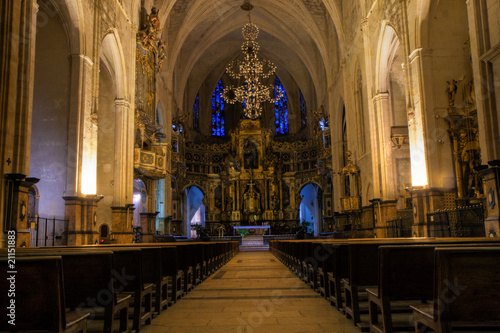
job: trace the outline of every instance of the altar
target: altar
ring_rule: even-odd
[[[268,231],[267,234],[271,234],[271,226],[269,225],[256,225],[252,226],[235,226],[234,225],[233,230],[235,236],[238,229],[246,229],[248,234],[258,235],[262,235],[266,233],[266,229]]]

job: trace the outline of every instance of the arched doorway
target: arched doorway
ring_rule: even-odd
[[[70,110],[70,79],[71,75],[70,60],[71,49],[65,27],[68,25],[58,13],[52,1],[48,0],[37,1],[40,6],[37,17],[36,42],[34,66],[35,70],[33,86],[33,106],[31,122],[30,169],[29,175],[41,179],[37,185],[40,197],[40,202],[38,214],[43,217],[55,217],[62,220],[65,215],[65,204],[63,198],[67,176],[67,157],[75,153],[68,150],[67,142],[69,134],[68,129]]]
[[[311,223],[311,227],[309,228],[308,233],[312,233],[317,237],[322,231],[322,219],[321,210],[322,194],[321,190],[319,186],[315,184],[310,183],[305,185],[300,192],[301,202],[299,208],[299,215],[301,223],[305,221]]]
[[[190,238],[197,238],[197,231],[192,227],[198,225],[204,227],[205,225],[205,214],[204,195],[202,191],[196,186],[192,186],[184,189],[184,209],[183,213],[184,221],[184,234]]]
[[[134,179],[133,196],[134,211],[133,216],[133,227],[135,228],[141,226],[140,213],[145,213],[147,204],[147,192],[146,187],[144,183],[141,179]]]

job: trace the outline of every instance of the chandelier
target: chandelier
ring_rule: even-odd
[[[255,41],[259,33],[259,28],[251,22],[250,13],[253,7],[248,0],[245,1],[241,8],[249,13],[249,22],[242,28],[242,34],[246,41],[242,44],[243,60],[237,60],[230,62],[226,69],[227,73],[233,78],[238,80],[243,79],[243,85],[236,87],[230,85],[224,89],[222,95],[227,102],[231,104],[238,102],[243,103],[245,116],[251,119],[256,119],[262,115],[262,103],[267,102],[275,103],[283,97],[283,92],[281,88],[275,89],[273,85],[265,85],[261,83],[261,79],[267,79],[275,73],[276,67],[271,61],[258,59],[259,44]]]

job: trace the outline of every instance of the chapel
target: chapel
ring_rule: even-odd
[[[500,233],[500,0],[1,0],[0,5],[0,176],[0,250],[12,245],[20,251],[42,247],[123,246],[154,243],[225,242],[233,246],[211,252],[221,266],[239,252],[234,242],[258,249],[266,248],[315,290],[322,288],[321,272],[307,266],[307,251],[294,243],[362,239],[376,242],[380,239],[471,239],[494,242]],[[332,289],[324,294],[337,302]],[[195,254],[186,251],[178,260]],[[15,230],[15,240],[8,237]]]
[[[92,244],[100,240],[128,243],[141,236],[150,240],[155,235],[196,237],[195,228],[202,228],[210,235],[234,235],[238,226],[267,226],[256,233],[295,234],[305,221],[312,236],[337,233],[360,237],[463,236],[499,236],[498,160],[500,156],[497,68],[499,35],[499,1],[364,0],[250,1],[133,0],[67,1],[45,0],[22,2],[12,0],[2,2],[2,116],[0,216],[5,230],[14,227],[18,230],[18,243],[28,246],[47,237],[52,244]]]

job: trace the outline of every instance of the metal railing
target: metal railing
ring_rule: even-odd
[[[391,238],[412,237],[412,226],[414,222],[412,218],[399,218],[387,221],[387,238]]]
[[[456,209],[444,210],[433,212],[427,214],[428,237],[481,237],[485,236],[484,217],[484,209],[482,205],[473,205],[469,206],[457,207]]]
[[[31,236],[31,247],[52,246],[59,245],[63,245],[63,237],[64,231],[68,221],[67,220],[52,218],[45,218],[36,216],[29,219],[29,228]]]

